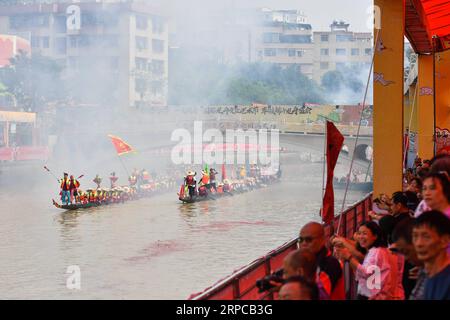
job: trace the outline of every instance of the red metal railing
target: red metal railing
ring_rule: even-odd
[[[255,281],[268,275],[282,267],[284,257],[290,252],[297,249],[297,238],[295,238],[239,270],[235,271],[232,275],[218,282],[200,293],[192,295],[189,299],[200,300],[270,300],[274,298],[272,293],[259,293]],[[368,212],[372,207],[372,193],[367,195],[364,199],[345,210],[342,217],[339,235],[347,237],[352,237],[359,224],[367,220]],[[344,268],[344,272],[346,287],[346,294],[348,299],[354,298],[356,294],[356,289],[353,279],[353,275],[347,263]],[[331,225],[327,225],[324,229],[328,238],[337,231],[340,216],[337,216]]]

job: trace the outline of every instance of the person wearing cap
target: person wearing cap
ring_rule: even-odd
[[[60,191],[61,196],[61,200],[63,205],[65,205],[69,204],[70,200],[70,181],[68,175],[68,173],[64,173],[64,177],[61,180],[60,184],[61,192]]]
[[[194,172],[191,170],[190,170],[186,173],[186,177],[184,179],[185,186],[189,187],[188,188],[190,198],[192,199],[195,194],[195,193],[197,182],[195,178],[196,172]]]

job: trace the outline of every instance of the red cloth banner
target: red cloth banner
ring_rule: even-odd
[[[344,139],[343,135],[339,131],[331,121],[327,121],[327,135],[326,139],[327,147],[326,159],[327,163],[327,177],[326,188],[323,200],[323,204],[322,217],[323,222],[327,224],[333,221],[334,215],[334,197],[333,182],[334,170],[341,150],[343,145]]]
[[[115,148],[118,155],[126,154],[127,153],[134,152],[134,150],[130,145],[125,142],[120,138],[112,135],[108,135],[110,138]]]

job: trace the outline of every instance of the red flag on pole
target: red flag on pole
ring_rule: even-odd
[[[226,169],[225,164],[222,164],[222,171],[221,169],[222,173],[222,181],[226,179]]]
[[[136,151],[129,145],[120,138],[112,135],[108,135],[110,138],[119,156],[123,154],[124,154]]]
[[[327,138],[326,136],[327,150],[326,156],[327,164],[327,177],[326,188],[323,200],[323,204],[322,217],[323,222],[327,224],[333,221],[334,215],[334,194],[333,185],[334,169],[336,165],[339,155],[343,145],[344,138],[342,135],[332,122],[327,121]]]

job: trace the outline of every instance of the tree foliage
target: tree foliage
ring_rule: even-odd
[[[25,110],[38,111],[48,103],[62,98],[63,90],[61,90],[63,85],[61,78],[62,68],[53,60],[37,54],[30,56],[23,52],[21,52],[11,59],[11,65],[1,69],[0,80],[6,88],[8,92],[14,95],[19,107]]]
[[[171,72],[169,76],[169,104],[250,104],[254,102],[269,104],[301,104],[305,102],[320,103],[324,101],[322,90],[315,82],[299,72],[298,67],[283,67],[274,64],[260,63],[244,64],[237,66],[229,66],[208,61],[200,63],[173,63],[170,68]]]

